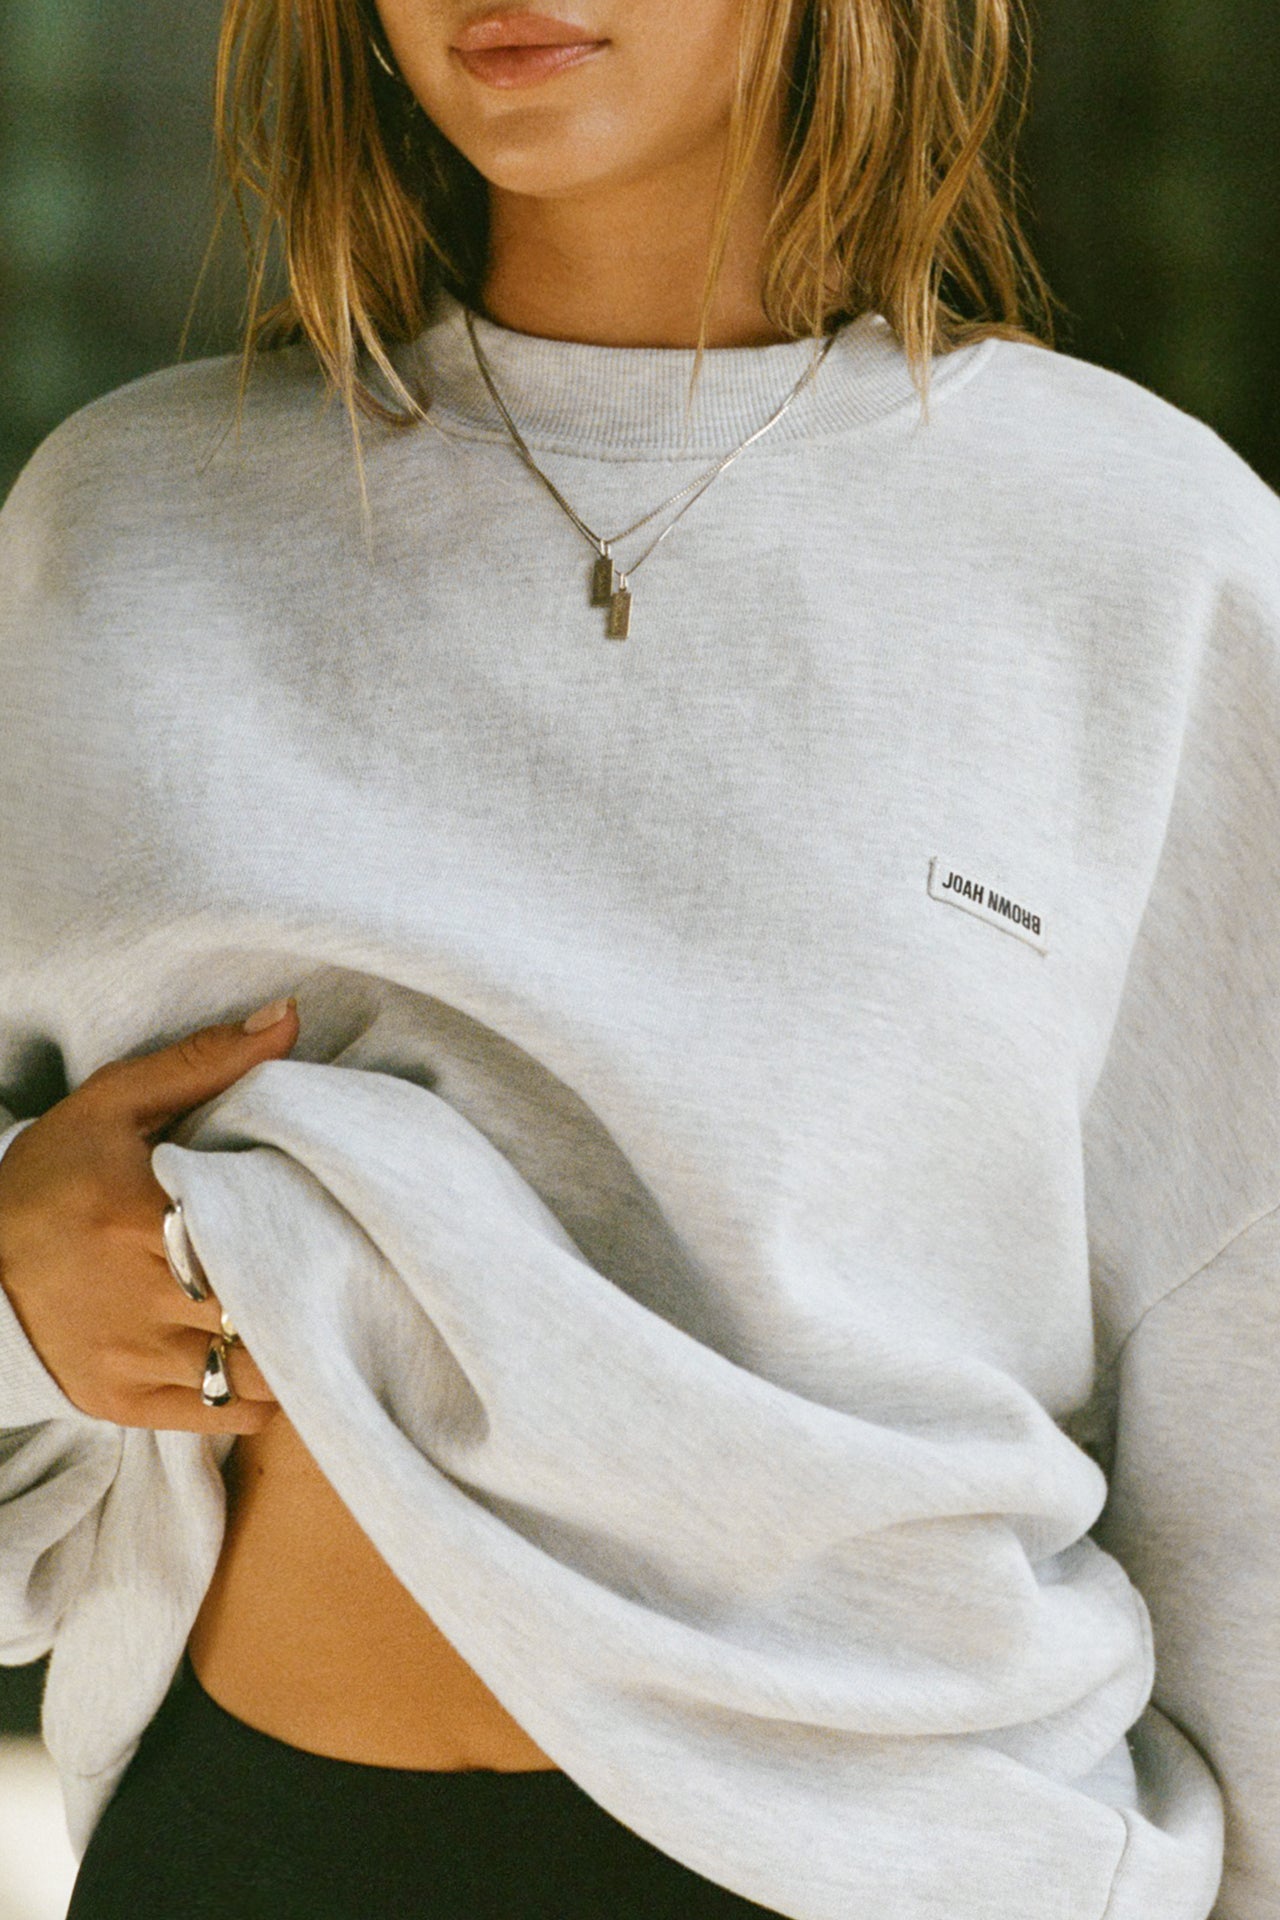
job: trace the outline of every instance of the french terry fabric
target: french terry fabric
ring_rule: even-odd
[[[396,1574],[532,1738],[604,1809],[694,1871],[795,1920],[1267,1920],[1280,1909],[1280,499],[1211,430],[1124,378],[1030,344],[988,340],[939,359],[926,419],[888,323],[856,319],[779,424],[731,465],[635,574],[631,638],[612,641],[588,596],[593,550],[518,457],[477,374],[458,304],[443,298],[395,364],[435,394],[428,425],[364,425],[373,543],[364,543],[349,428],[302,344],[263,359],[234,434],[235,355],[155,371],[73,413],[35,451],[0,516],[0,1097],[30,1120],[95,1069],[297,990],[301,1041],[196,1111],[151,1156],[224,1303],[305,1444]],[[43,1721],[80,1851],[171,1683],[220,1548],[225,1442],[97,1422],[62,1396],[3,1299],[0,1645],[11,1663],[52,1652]],[[562,342],[479,323],[497,384],[540,462],[593,528],[626,528],[766,419],[812,356],[809,341],[711,351],[686,425],[690,351]],[[618,548],[632,563],[663,517]]]

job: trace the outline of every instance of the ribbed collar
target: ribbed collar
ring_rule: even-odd
[[[693,348],[619,347],[552,339],[516,331],[477,316],[476,332],[495,384],[523,437],[534,448],[608,458],[672,458],[726,452],[767,419],[809,364],[816,348],[808,339],[761,346],[708,349],[703,358],[691,420],[686,431],[685,400],[695,356]],[[869,312],[841,328],[821,367],[760,444],[840,433],[917,400],[906,357],[886,319]],[[461,303],[442,289],[436,292],[426,325],[414,341],[393,348],[388,355],[403,377],[424,380],[441,427],[474,438],[508,438],[476,364]],[[934,359],[930,396],[977,364],[984,342]]]

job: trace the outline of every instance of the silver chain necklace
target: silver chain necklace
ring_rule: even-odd
[[[592,530],[537,465],[498,392],[476,335],[473,311],[465,307],[465,320],[478,368],[521,457],[597,553],[591,576],[590,605],[607,607],[606,637],[624,640],[629,634],[631,602],[630,577],[660,544],[682,516],[729,465],[780,419],[800,391],[816,374],[837,336],[831,334],[775,412],[727,455],[621,532],[605,537]],[[684,498],[685,503],[627,571],[619,570],[612,554],[613,545],[645,525],[658,514]]]

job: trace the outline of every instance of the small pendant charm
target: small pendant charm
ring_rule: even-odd
[[[607,625],[607,638],[624,639],[628,636],[632,595],[629,589],[622,587],[613,593],[610,598]]]
[[[595,562],[592,576],[591,605],[596,606],[608,605],[617,587],[616,572],[611,557],[603,553]]]

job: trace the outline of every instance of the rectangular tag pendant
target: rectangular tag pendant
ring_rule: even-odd
[[[623,588],[613,593],[610,598],[607,626],[607,638],[624,639],[628,636],[632,595],[629,589]]]
[[[610,557],[603,555],[598,557],[594,565],[592,579],[591,602],[592,606],[604,606],[609,603],[616,587],[616,579],[614,566]]]

